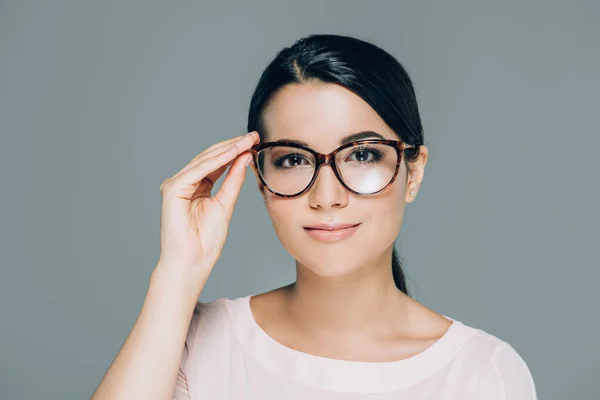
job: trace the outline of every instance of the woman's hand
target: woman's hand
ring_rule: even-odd
[[[170,269],[176,269],[190,278],[206,279],[221,254],[226,238],[233,210],[245,178],[246,168],[252,157],[248,151],[259,139],[258,133],[251,132],[243,136],[233,138],[216,144],[206,149],[192,160],[174,176],[165,180],[161,185],[162,201],[160,240],[161,246],[159,264]],[[211,198],[211,191],[214,184],[230,165],[231,166],[218,192]]]

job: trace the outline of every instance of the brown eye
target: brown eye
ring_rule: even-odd
[[[382,151],[377,148],[366,146],[359,148],[354,150],[349,154],[349,161],[355,161],[361,163],[368,163],[380,161],[383,156]],[[350,158],[354,157],[354,159],[350,159]]]
[[[311,164],[302,154],[296,153],[292,153],[282,156],[281,156],[274,160],[273,163],[277,168],[290,168],[302,165]]]

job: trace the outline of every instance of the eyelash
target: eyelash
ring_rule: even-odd
[[[379,161],[382,157],[383,153],[380,149],[366,145],[364,145],[359,147],[352,153],[350,154],[355,154],[356,152],[363,151],[367,151],[371,152],[374,156],[374,160],[370,161],[357,161],[362,164],[366,164]]]
[[[284,161],[290,157],[291,156],[296,156],[300,158],[304,159],[303,155],[299,153],[289,151],[291,152],[282,155],[278,157],[273,162],[274,165],[278,168],[284,169],[287,168],[292,168],[290,167],[285,167],[282,165]]]
[[[349,155],[352,155],[358,152],[367,151],[374,155],[374,160],[368,161],[357,161],[358,163],[363,164],[367,164],[379,161],[383,155],[380,149],[366,145],[358,147]],[[291,156],[296,156],[300,158],[305,159],[301,153],[295,152],[290,151],[290,152],[282,155],[273,161],[273,164],[278,168],[292,168],[290,167],[282,167],[283,162]]]

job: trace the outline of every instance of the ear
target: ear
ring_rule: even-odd
[[[428,148],[424,145],[419,146],[420,154],[418,159],[414,161],[407,162],[408,176],[406,181],[405,194],[405,199],[406,203],[412,203],[418,194],[419,189],[424,176],[424,172],[425,166],[427,162],[428,156]],[[414,191],[414,196],[410,193]]]

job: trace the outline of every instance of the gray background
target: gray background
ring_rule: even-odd
[[[600,64],[600,8],[597,1],[403,1],[377,2],[355,1],[238,2],[234,5],[192,1],[1,1],[0,5],[0,109],[1,155],[0,397],[8,399],[88,399],[126,337],[140,309],[159,250],[160,183],[211,144],[244,132],[250,95],[264,67],[280,48],[309,33],[349,34],[378,44],[398,58],[414,80],[430,154],[424,181],[415,203],[408,206],[398,245],[415,299],[435,310],[485,330],[512,344],[530,366],[540,399],[591,399],[599,397],[598,292],[598,180]],[[200,299],[204,301],[265,291],[293,281],[295,264],[277,239],[250,173],[237,206],[226,247]]]

